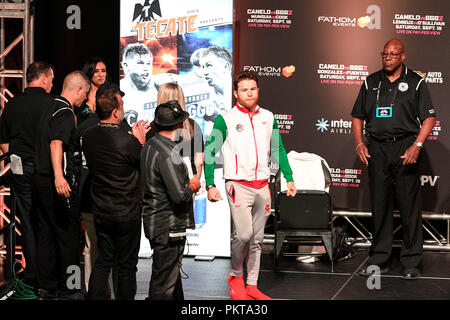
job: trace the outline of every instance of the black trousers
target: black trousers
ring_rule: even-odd
[[[149,241],[153,250],[153,258],[151,279],[149,289],[149,300],[184,300],[181,277],[181,268],[183,255],[185,244],[185,239],[174,241],[169,240],[169,232],[165,232]]]
[[[117,300],[133,300],[136,292],[136,277],[141,230],[141,219],[122,222],[109,221],[103,221],[94,217],[94,221],[97,237],[97,244],[98,256],[93,267],[89,281],[89,285],[87,298],[91,300],[101,300],[106,299],[108,287],[108,278],[112,267],[117,263],[118,274],[117,285]]]
[[[372,231],[373,239],[368,263],[379,265],[388,262],[392,249],[394,196],[397,201],[400,213],[402,228],[402,244],[400,256],[400,262],[404,268],[418,268],[422,262],[423,243],[420,186],[418,168],[418,163],[403,166],[401,157],[414,141],[416,137],[412,136],[393,143],[381,143],[369,138],[368,149],[371,156],[368,167],[370,182],[371,205],[372,215]]]
[[[38,275],[37,259],[36,254],[36,245],[37,241],[36,236],[37,221],[36,214],[32,203],[33,197],[33,182],[34,166],[23,164],[23,175],[13,174],[11,179],[12,185],[12,192],[14,193],[16,205],[16,213],[21,221],[21,228],[22,234],[21,239],[22,243],[22,247],[26,262],[26,267],[24,270],[24,275],[25,279],[37,279]]]
[[[71,196],[67,199],[57,194],[52,178],[35,175],[33,181],[34,193],[34,197],[37,209],[38,222],[37,251],[39,275],[39,287],[48,290],[52,290],[59,289],[62,295],[69,294],[79,291],[77,284],[81,284],[81,279],[73,279],[75,268],[79,270],[80,262],[80,217],[78,193],[76,189],[72,188]]]

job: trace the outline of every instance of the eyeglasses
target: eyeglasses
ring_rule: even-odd
[[[387,58],[385,57],[391,56],[392,59],[396,59],[397,58],[402,54],[404,53],[402,52],[396,53],[380,52],[380,54],[382,58]]]

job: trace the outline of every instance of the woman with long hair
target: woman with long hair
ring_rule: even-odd
[[[87,98],[80,107],[75,109],[77,116],[77,125],[79,125],[85,120],[92,116],[95,111],[96,107],[96,94],[99,87],[103,84],[109,82],[109,79],[107,71],[106,63],[104,59],[100,57],[90,57],[85,63],[82,70],[87,76],[90,80],[90,84],[91,86]]]
[[[180,141],[182,155],[183,157],[190,156],[193,173],[200,179],[202,174],[203,162],[203,155],[204,145],[202,132],[200,127],[192,118],[187,118],[183,123],[183,128],[180,133],[182,140]],[[185,97],[182,88],[176,83],[165,83],[159,88],[157,98],[157,105],[176,99],[184,111],[186,111],[185,102]],[[158,129],[156,124],[152,123],[152,127],[150,135],[153,136]]]

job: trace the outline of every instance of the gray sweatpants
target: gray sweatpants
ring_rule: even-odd
[[[234,233],[232,238],[231,251],[231,260],[232,268],[230,274],[233,276],[241,276],[243,273],[243,264],[245,259],[247,259],[247,285],[257,285],[264,232],[264,228],[267,220],[270,214],[271,204],[271,197],[270,190],[268,186],[258,189],[248,187],[236,182],[230,181],[226,183],[227,196],[234,226]]]

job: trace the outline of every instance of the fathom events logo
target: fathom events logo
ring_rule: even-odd
[[[342,134],[351,134],[352,132],[351,128],[352,124],[352,122],[341,119],[337,120],[328,120],[322,117],[321,119],[317,120],[316,125],[315,123],[316,129],[316,130],[322,132],[320,133]]]
[[[245,71],[250,71],[254,72],[259,76],[277,77],[281,76],[282,69],[281,67],[267,66],[244,66],[243,69]]]
[[[295,71],[295,66],[291,65],[283,67],[269,66],[244,66],[242,70],[247,71],[255,72],[258,76],[275,77],[279,77],[283,76],[287,78],[291,77]]]
[[[372,30],[377,29],[381,29],[381,8],[377,5],[369,5],[366,11],[367,15],[359,17],[350,17],[342,16],[338,17],[334,16],[319,16],[316,22],[323,23],[328,23],[335,27],[359,27],[363,29],[366,28]]]

